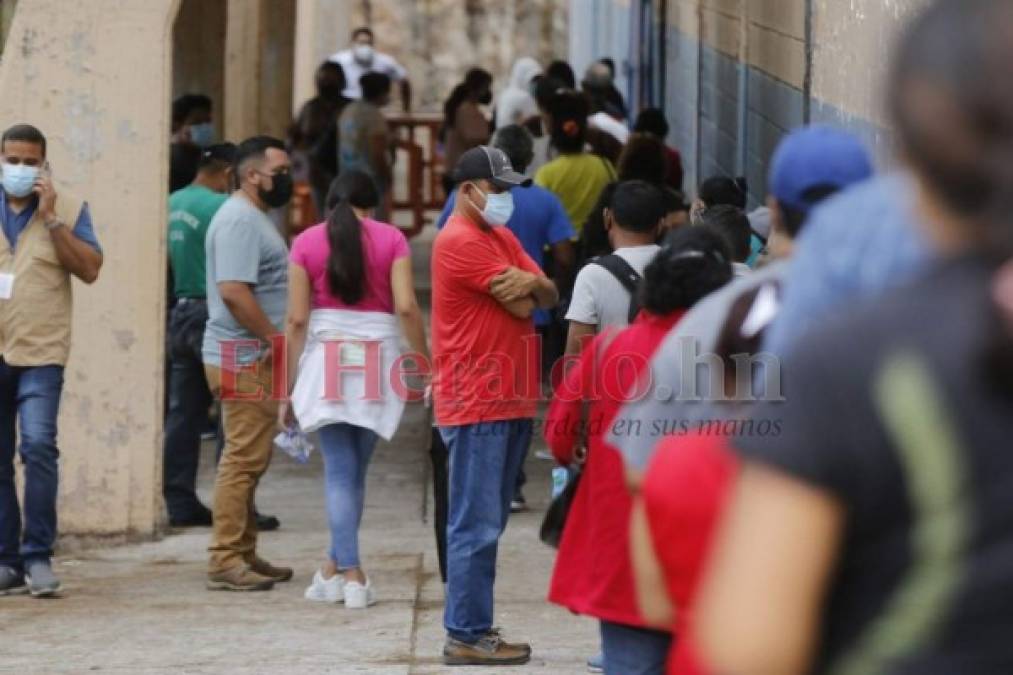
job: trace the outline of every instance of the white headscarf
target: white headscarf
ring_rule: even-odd
[[[542,72],[541,66],[533,58],[523,57],[514,62],[509,84],[498,96],[495,109],[496,129],[513,124],[521,124],[529,118],[538,114],[538,107],[529,89],[531,80]]]

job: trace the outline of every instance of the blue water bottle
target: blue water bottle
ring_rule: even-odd
[[[558,466],[552,469],[552,498],[555,499],[564,491],[569,479],[569,472],[567,468],[560,466]]]

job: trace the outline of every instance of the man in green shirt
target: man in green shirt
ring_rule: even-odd
[[[199,501],[195,490],[200,448],[200,435],[205,426],[212,396],[207,386],[201,354],[204,330],[207,319],[205,238],[211,219],[228,198],[231,186],[235,145],[228,143],[208,147],[202,152],[197,176],[191,184],[173,193],[169,200],[168,246],[176,303],[170,314],[167,345],[170,371],[168,389],[169,405],[165,428],[163,492],[171,525],[179,527],[212,525],[212,512]]]

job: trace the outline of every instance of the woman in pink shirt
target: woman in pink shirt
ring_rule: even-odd
[[[359,561],[358,532],[364,505],[366,472],[378,435],[389,441],[395,432],[405,405],[406,389],[393,384],[404,380],[393,372],[400,367],[402,337],[406,339],[415,359],[429,360],[422,315],[414,292],[410,253],[406,237],[395,227],[369,218],[380,200],[372,180],[363,172],[353,171],[341,174],[331,186],[326,202],[329,213],[327,221],[307,229],[294,240],[290,256],[288,313],[286,333],[288,352],[288,384],[291,402],[282,405],[281,422],[289,426],[296,418],[304,431],[318,431],[324,463],[326,504],[332,540],[327,560],[316,573],[304,596],[311,601],[344,602],[348,608],[363,608],[373,603],[373,589]]]

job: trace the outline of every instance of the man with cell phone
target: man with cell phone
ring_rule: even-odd
[[[90,284],[97,279],[104,257],[95,235],[87,203],[55,190],[46,156],[46,138],[37,128],[23,123],[8,128],[0,138],[0,171],[3,177],[0,192],[0,425],[0,596],[29,592],[36,597],[57,594],[61,585],[50,564],[57,532],[56,504],[58,480],[57,417],[71,340],[72,297],[70,275]],[[24,521],[15,489],[14,459],[17,442],[24,470]]]

